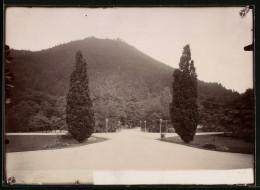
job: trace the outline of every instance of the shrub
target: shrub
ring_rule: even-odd
[[[201,145],[202,148],[214,150],[218,147],[217,146],[213,144],[208,143],[204,143],[206,144]]]
[[[95,133],[105,133],[106,131],[106,125],[105,120],[101,120],[103,121],[96,121],[96,122],[94,130]],[[108,121],[108,132],[116,132],[116,131],[119,127],[118,121],[116,119],[110,118]]]
[[[57,143],[46,145],[43,146],[42,149],[54,149],[68,147],[69,145],[70,144],[66,143],[57,142]]]
[[[28,122],[29,131],[31,132],[34,131],[51,131],[52,129],[52,124],[48,118],[40,113],[39,113],[35,115],[30,118]]]
[[[222,145],[217,145],[217,146],[216,150],[228,152],[231,150],[226,146]]]

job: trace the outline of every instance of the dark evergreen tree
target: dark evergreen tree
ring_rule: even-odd
[[[198,114],[197,91],[197,75],[195,69],[193,60],[191,58],[190,46],[186,45],[183,50],[183,53],[180,59],[179,68],[174,71],[173,76],[173,82],[172,86],[173,90],[173,97],[171,106],[170,111],[171,120],[174,128],[176,132],[186,144],[193,140],[196,130],[198,122]]]
[[[95,121],[94,116],[94,112],[92,106],[92,102],[89,95],[88,79],[87,72],[87,66],[86,62],[83,58],[82,54],[79,50],[76,54],[76,59],[75,68],[70,77],[70,88],[67,95],[66,117],[66,121],[68,125],[68,129],[74,138],[80,142],[83,142],[86,138],[90,137],[94,130]]]

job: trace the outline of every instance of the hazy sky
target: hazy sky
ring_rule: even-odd
[[[242,92],[249,88],[253,87],[253,53],[243,51],[244,46],[251,44],[253,39],[253,33],[252,14],[251,10],[243,19],[238,15],[242,7],[234,8],[104,8],[7,8],[6,13],[6,44],[15,49],[25,49],[34,51],[48,48],[59,44],[92,36],[99,38],[119,38],[152,57],[175,68],[178,68],[179,60],[184,46],[188,43],[191,48],[191,54],[196,66],[198,77],[201,80],[209,82],[218,82],[227,88]]]

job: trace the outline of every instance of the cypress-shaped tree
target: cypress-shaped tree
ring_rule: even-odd
[[[94,130],[94,126],[95,122],[94,113],[91,100],[89,94],[88,80],[87,71],[87,66],[86,62],[83,58],[81,51],[76,52],[76,61],[74,70],[71,74],[70,79],[70,87],[67,96],[66,117],[66,121],[68,126],[68,130],[77,141],[82,142],[87,138],[90,137]]]
[[[173,81],[172,85],[173,91],[173,95],[172,102],[170,108],[170,114],[172,123],[174,128],[176,132],[186,144],[193,140],[197,128],[198,120],[198,114],[197,91],[197,76],[196,71],[194,66],[194,62],[191,58],[190,46],[186,45],[183,50],[183,53],[180,59],[179,68],[174,71],[173,76]]]

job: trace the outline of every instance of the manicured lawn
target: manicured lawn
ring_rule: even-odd
[[[96,137],[92,136],[86,141],[82,143],[80,143],[74,139],[72,138],[66,138],[58,137],[55,135],[7,135],[6,138],[9,142],[10,143],[6,144],[5,149],[6,153],[11,152],[16,152],[31,151],[49,149],[54,149],[72,147],[85,145],[95,143],[101,142],[107,140],[106,138]]]
[[[193,147],[206,149],[207,148],[203,148],[202,145],[209,144],[218,145],[228,147],[229,151],[228,152],[240,153],[253,154],[254,154],[254,143],[250,143],[246,142],[242,139],[231,137],[226,137],[220,134],[212,135],[197,135],[195,136],[193,141],[188,144],[185,144],[181,139],[179,136],[175,137],[167,137],[159,140],[163,141],[180,144]],[[215,150],[218,151],[220,150]]]

